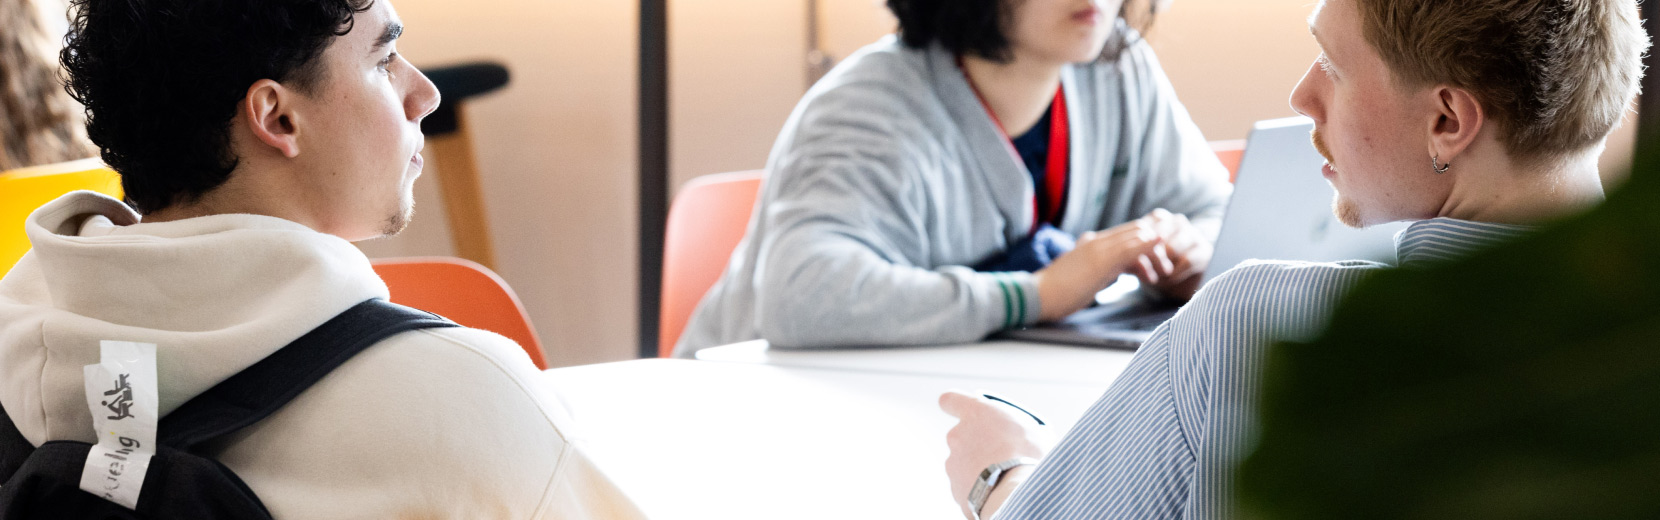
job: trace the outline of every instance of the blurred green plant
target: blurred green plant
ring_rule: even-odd
[[[1660,518],[1660,145],[1645,138],[1627,183],[1594,210],[1549,226],[1536,235],[1434,268],[1382,271],[1359,284],[1334,315],[1324,335],[1308,343],[1277,345],[1269,354],[1262,397],[1260,444],[1239,469],[1242,516],[1254,519],[1452,519]]]

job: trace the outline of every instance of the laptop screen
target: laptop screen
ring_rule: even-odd
[[[1295,117],[1257,122],[1250,133],[1230,201],[1225,214],[1212,260],[1204,275],[1207,282],[1248,259],[1316,261],[1321,262],[1358,259],[1395,263],[1394,235],[1409,224],[1393,223],[1362,229],[1350,228],[1337,220],[1332,211],[1334,191],[1320,171],[1325,161],[1314,148],[1309,135],[1314,126],[1309,118]]]

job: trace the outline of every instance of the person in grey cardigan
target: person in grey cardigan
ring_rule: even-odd
[[[676,357],[690,357],[699,349],[759,338],[781,347],[935,344],[976,341],[995,331],[1059,319],[1091,304],[1094,295],[1125,273],[1138,274],[1147,288],[1181,300],[1191,296],[1206,265],[1231,188],[1226,172],[1177,98],[1150,47],[1128,23],[1120,0],[888,0],[901,25],[898,32],[854,53],[811,88],[788,119],[771,153],[761,193],[746,233],[721,278],[704,297],[675,348]],[[1005,261],[1019,256],[1039,258],[1035,263]]]

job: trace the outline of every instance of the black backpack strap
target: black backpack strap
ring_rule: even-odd
[[[20,468],[35,448],[21,433],[2,406],[0,406],[0,482],[7,480]]]
[[[147,473],[144,492],[134,512],[80,490],[78,484],[91,444],[73,441],[52,441],[35,448],[25,439],[1,407],[0,411],[0,520],[43,518],[97,518],[107,520],[151,518],[204,518],[271,519],[270,513],[252,490],[233,472],[214,459],[187,452],[200,444],[237,431],[270,415],[352,357],[389,336],[414,329],[457,326],[435,315],[379,300],[368,300],[350,309],[181,406],[160,421],[158,448]]]
[[[234,432],[259,421],[278,410],[325,376],[360,352],[390,336],[410,330],[459,326],[437,315],[376,299],[369,299],[351,308],[270,355],[187,402],[161,419],[158,429],[158,444],[191,453],[203,443]]]

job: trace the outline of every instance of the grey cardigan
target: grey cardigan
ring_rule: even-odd
[[[1039,314],[1038,294],[1030,273],[980,273],[968,268],[1023,239],[1033,227],[1034,188],[1030,176],[965,79],[953,55],[941,48],[912,49],[890,36],[856,52],[810,89],[787,121],[771,153],[761,193],[744,237],[722,276],[701,301],[675,349],[678,357],[690,357],[697,349],[760,338],[780,347],[934,344],[976,341],[997,330],[1034,324]],[[1130,45],[1117,60],[1066,67],[1061,75],[1071,129],[1070,184],[1062,229],[1074,235],[1130,221],[1160,207],[1186,215],[1214,238],[1231,188],[1225,171],[1179,101],[1146,42]]]

